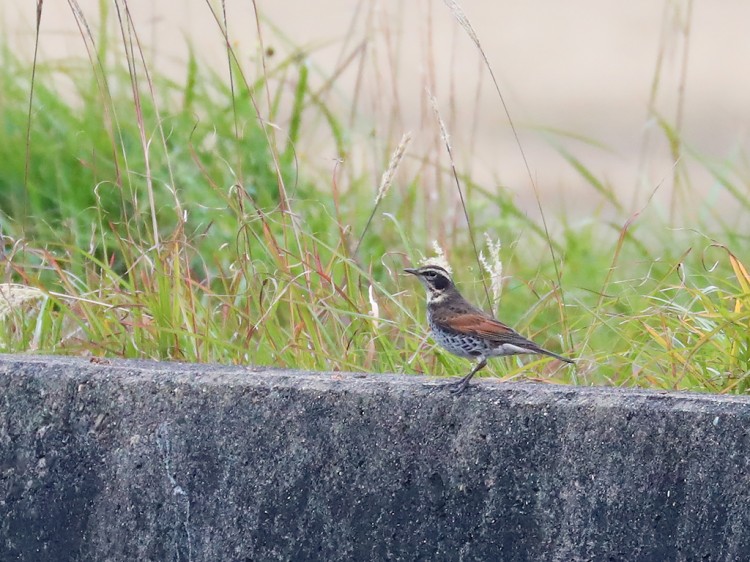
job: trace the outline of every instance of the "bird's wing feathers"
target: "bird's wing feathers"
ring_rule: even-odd
[[[437,322],[440,326],[459,333],[474,335],[502,342],[524,342],[534,345],[530,341],[525,338],[506,325],[485,315],[471,312],[469,313],[457,314],[447,318],[441,319]]]
[[[561,356],[545,349],[521,335],[511,328],[481,312],[469,312],[461,314],[456,314],[446,318],[433,318],[433,322],[440,327],[454,332],[479,336],[501,345],[508,344],[527,350],[532,353],[537,353],[551,356],[563,361],[573,363],[570,359]]]

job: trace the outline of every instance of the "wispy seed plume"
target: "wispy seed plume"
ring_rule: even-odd
[[[437,241],[433,241],[433,248],[435,255],[431,257],[425,258],[420,261],[422,266],[434,265],[444,268],[450,275],[454,275],[452,269],[446,257],[443,249],[442,249]]]
[[[488,257],[485,257],[484,252],[480,250],[479,260],[483,268],[490,277],[490,286],[494,302],[495,303],[499,302],[502,293],[503,275],[503,269],[502,262],[500,257],[501,243],[499,239],[493,240],[488,233],[485,233],[485,241]]]
[[[381,181],[374,204],[377,206],[387,194],[392,184],[397,170],[405,154],[406,150],[412,139],[412,132],[406,132],[402,137],[396,149],[392,155],[388,167],[382,175]]]
[[[382,175],[381,182],[377,193],[372,211],[353,252],[356,255],[360,247],[365,235],[368,230],[380,203],[386,195],[392,184],[397,170],[404,156],[412,137],[411,132],[407,132],[402,137],[401,141],[392,155],[388,167]]]

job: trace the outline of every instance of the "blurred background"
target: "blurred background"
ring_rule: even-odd
[[[424,297],[400,271],[435,254],[450,261],[467,295],[549,349],[582,359],[575,371],[508,360],[501,375],[580,384],[617,384],[743,393],[750,387],[750,267],[745,266],[750,229],[750,169],[746,147],[750,114],[749,41],[750,2],[539,0],[516,2],[409,0],[258,0],[77,0],[46,2],[0,2],[0,264],[13,293],[43,303],[37,316],[19,305],[0,350],[37,349],[110,356],[267,364],[311,369],[456,374],[466,369],[461,360],[430,352],[423,319]],[[42,6],[37,45],[36,6]]]
[[[606,214],[607,198],[599,195],[610,188],[636,212],[656,190],[653,201],[667,212],[682,175],[690,183],[689,198],[699,194],[720,205],[722,192],[707,166],[727,164],[739,173],[747,170],[745,145],[750,114],[750,79],[744,66],[750,55],[747,24],[750,20],[750,3],[739,0],[712,3],[636,0],[627,3],[596,0],[497,2],[465,0],[461,5],[496,76],[545,207],[553,214],[556,207],[569,217],[598,210]],[[504,111],[477,48],[445,3],[437,1],[384,1],[320,0],[313,2],[277,0],[257,2],[268,63],[295,53],[309,64],[311,79],[334,94],[325,103],[352,109],[352,130],[381,139],[398,139],[405,130],[415,132],[415,150],[441,143],[426,91],[434,93],[450,135],[459,171],[494,189],[508,189],[519,206],[533,215],[537,208],[528,175]],[[213,14],[222,13],[222,3],[197,0],[128,3],[141,45],[152,68],[184,81],[189,50],[217,70],[228,67],[222,36]],[[71,7],[65,2],[44,3],[38,58],[42,64],[87,56]],[[259,62],[258,32],[251,1],[227,0],[224,5],[230,43],[245,61]],[[1,12],[2,26],[18,56],[32,60],[35,35],[34,2],[3,2]],[[300,156],[322,169],[332,169],[337,156],[333,143],[324,136],[306,139],[297,149]],[[78,5],[92,27],[97,25],[101,7],[99,0],[79,0]],[[602,184],[594,188],[588,174]],[[726,213],[737,213],[735,204]]]

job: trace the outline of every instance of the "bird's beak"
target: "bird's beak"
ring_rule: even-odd
[[[405,268],[403,271],[410,274],[414,275],[418,275],[418,271],[416,269],[410,268]]]

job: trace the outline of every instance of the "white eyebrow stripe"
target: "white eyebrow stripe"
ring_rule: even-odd
[[[450,279],[450,275],[448,274],[446,270],[437,266],[428,266],[421,269],[421,273],[430,272],[438,274]]]

